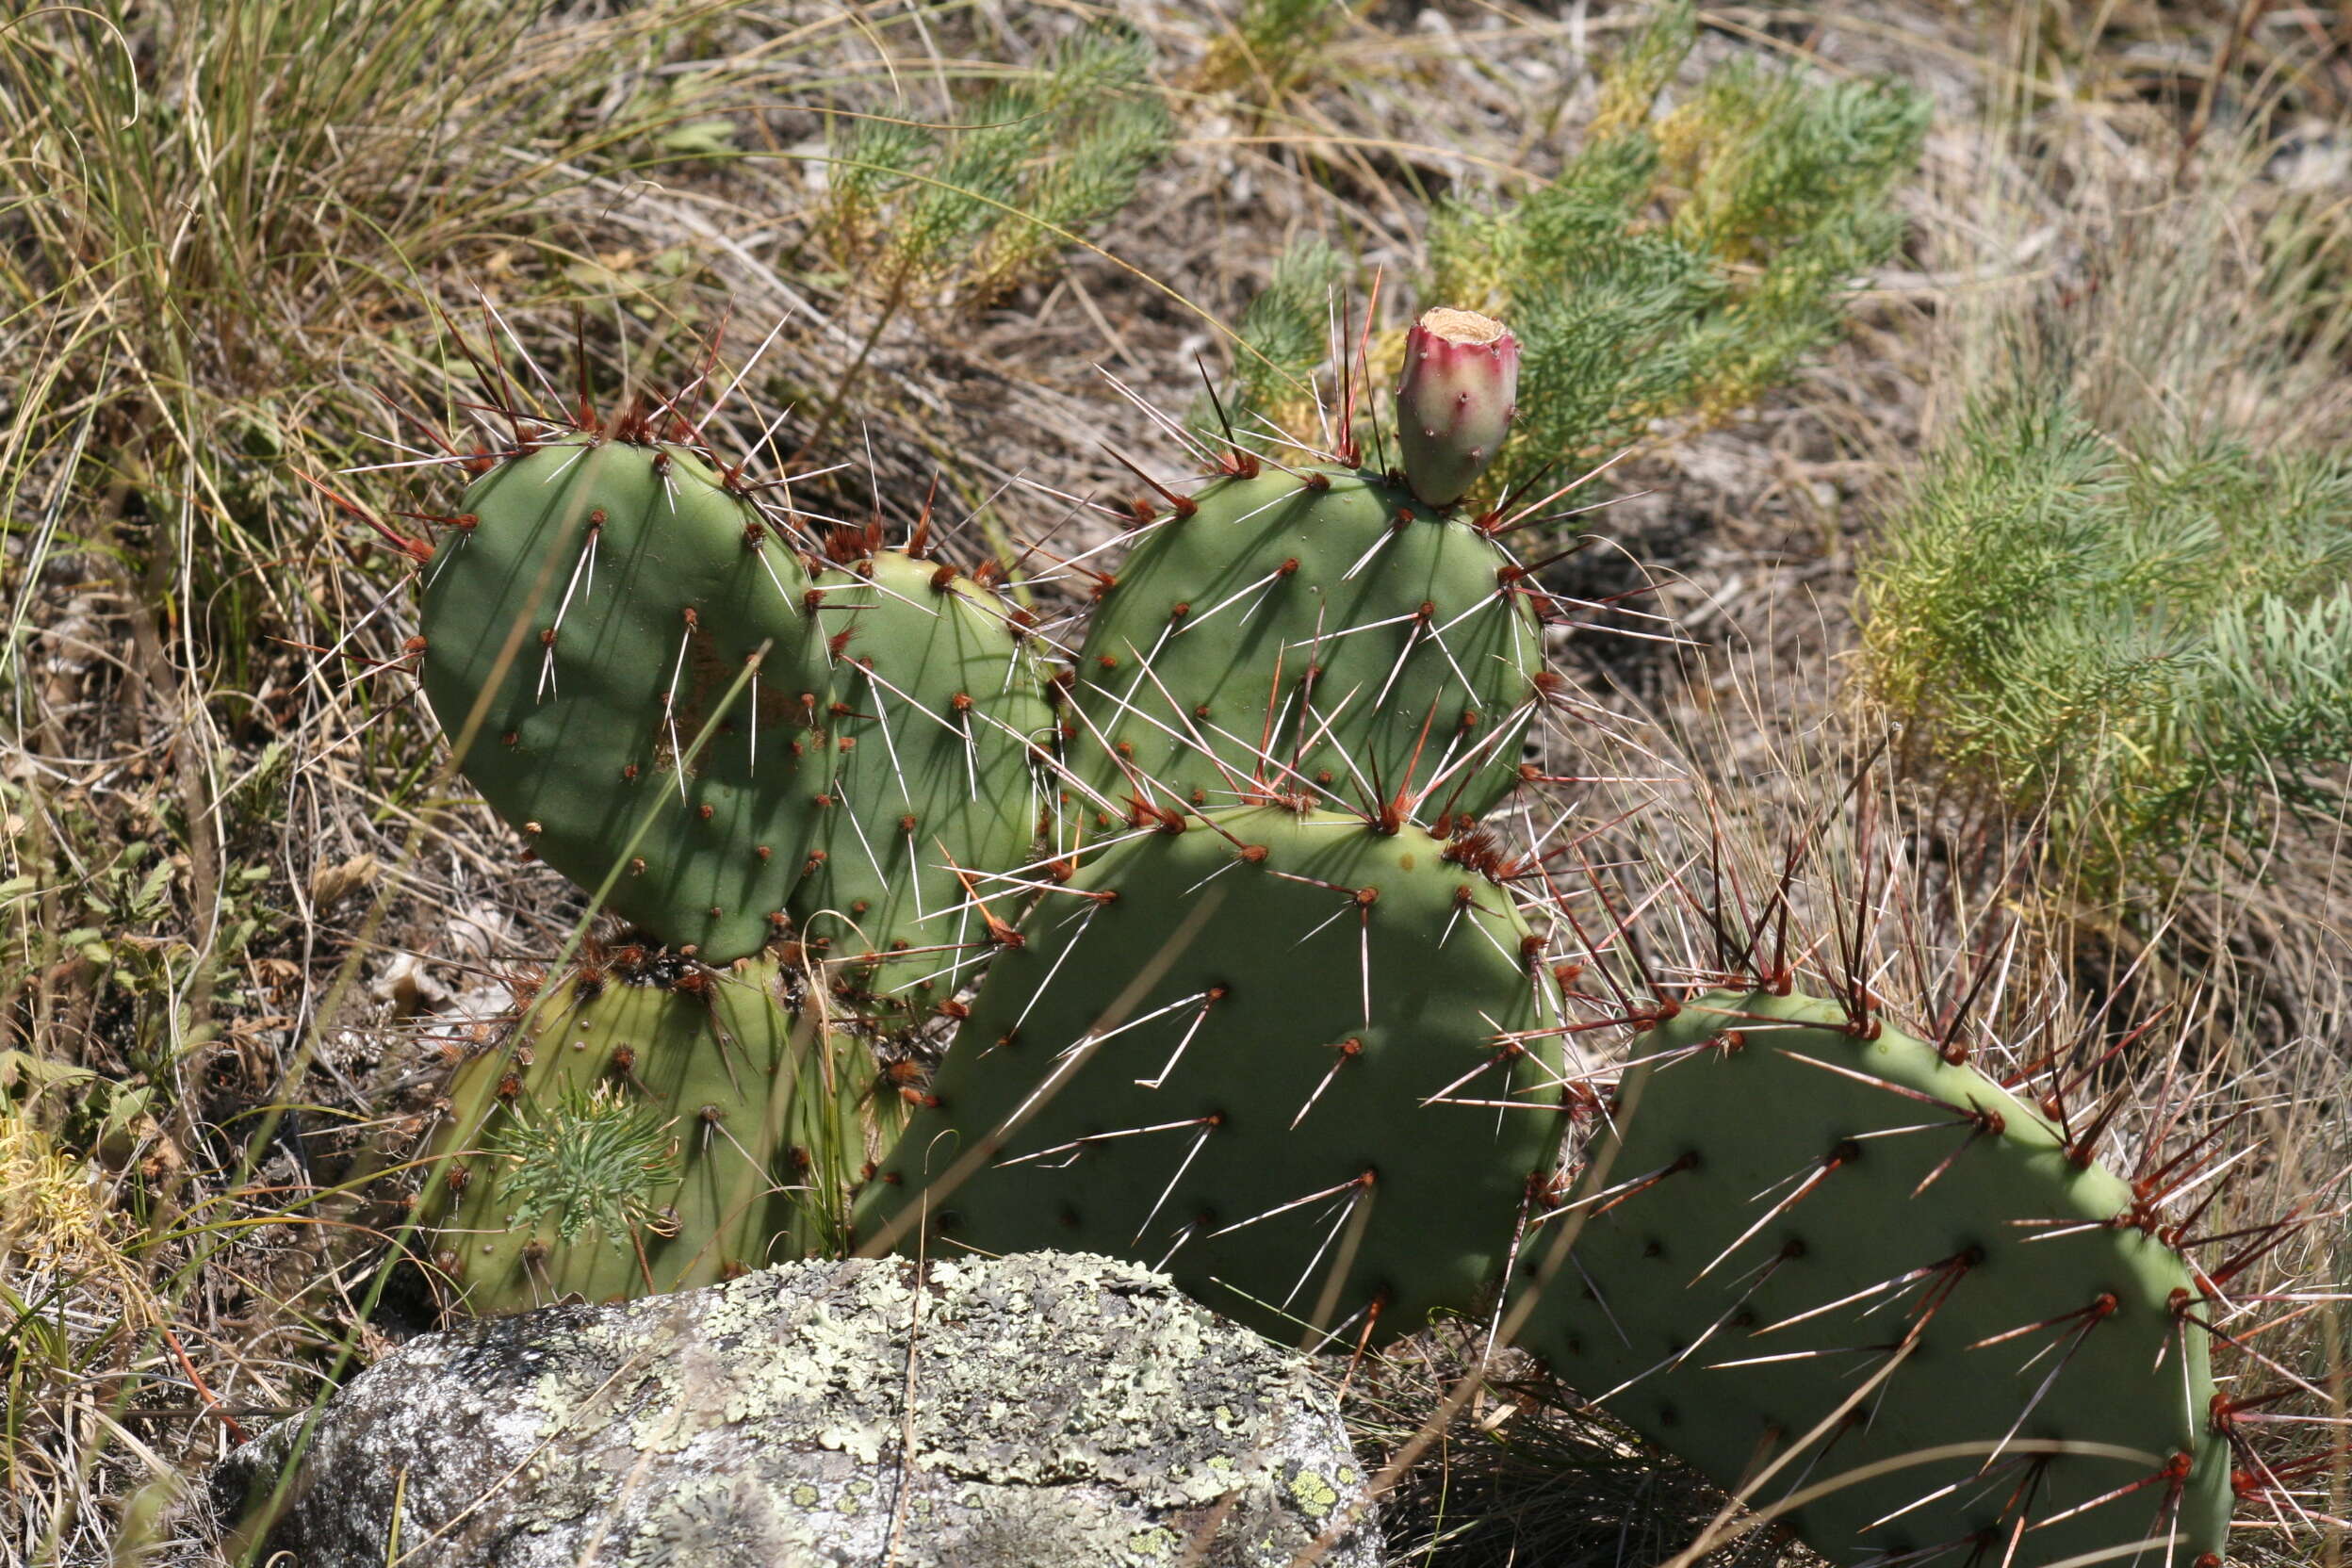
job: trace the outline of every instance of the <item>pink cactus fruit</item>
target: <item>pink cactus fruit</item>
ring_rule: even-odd
[[[1520,352],[1517,341],[1498,321],[1474,312],[1439,306],[1425,313],[1409,333],[1403,378],[1397,394],[1399,436],[1408,483],[1415,496],[1429,505],[1446,507],[1460,499],[1490,464],[1509,430],[1515,404]]]

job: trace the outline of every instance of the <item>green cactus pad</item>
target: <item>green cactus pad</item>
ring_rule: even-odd
[[[608,902],[659,938],[718,962],[755,952],[786,905],[808,853],[813,814],[789,784],[795,740],[823,698],[824,654],[803,598],[811,585],[797,557],[695,456],[680,448],[569,437],[503,462],[473,485],[460,505],[476,523],[449,531],[425,572],[423,687],[444,729],[462,744],[461,769],[544,861],[593,890],[618,870]],[[752,656],[765,648],[756,676],[724,714],[717,708]],[[680,778],[678,760],[713,719],[716,729]]]
[[[1037,836],[1042,799],[1031,764],[1030,743],[1052,742],[1054,720],[1044,699],[1042,672],[1004,609],[987,591],[947,567],[895,553],[880,553],[820,579],[821,623],[829,639],[848,633],[838,657],[828,714],[802,769],[809,792],[825,800],[808,876],[795,891],[791,907],[806,941],[831,959],[907,950],[904,959],[835,967],[865,1004],[879,1000],[913,1005],[952,995],[987,952],[985,923],[952,866],[987,875],[1020,865]]]
[[[1838,1007],[1805,998],[1719,993],[1700,998],[1645,1035],[1621,1086],[1614,1121],[1625,1135],[1609,1164],[1528,1234],[1522,1256],[1551,1267],[1547,1234],[1581,1215],[1574,1256],[1544,1280],[1521,1342],[1576,1389],[1731,1489],[1800,1441],[1908,1343],[1900,1364],[1825,1440],[1786,1463],[1752,1498],[1759,1509],[1873,1464],[1885,1467],[1802,1503],[1784,1522],[1830,1560],[2052,1563],[2179,1531],[2175,1546],[2150,1545],[2138,1560],[2186,1565],[2222,1546],[2232,1497],[2228,1449],[2208,1422],[2213,1385],[2204,1333],[2180,1317],[2208,1311],[2181,1256],[2137,1223],[2132,1188],[2097,1164],[2076,1162],[2058,1128],[1981,1073],[1886,1025],[1863,1039]],[[1975,1452],[1929,1459],[1928,1450],[1969,1443]],[[2096,1507],[2082,1506],[2144,1479],[2149,1483]]]
[[[1413,1331],[1435,1309],[1469,1310],[1500,1266],[1531,1174],[1547,1166],[1560,1124],[1557,1038],[1509,1039],[1557,1024],[1558,996],[1528,933],[1503,890],[1445,858],[1445,845],[1412,827],[1385,835],[1348,816],[1252,807],[1211,812],[1181,831],[1152,830],[1108,846],[1021,925],[1019,947],[996,958],[934,1086],[938,1105],[921,1111],[859,1202],[858,1236],[911,1248],[914,1207],[936,1230],[929,1244],[1006,1252],[1045,1247],[1102,1252],[1163,1267],[1204,1303],[1294,1340],[1302,1323],[1356,1333],[1376,1302],[1379,1335]]]
[[[1446,518],[1372,473],[1310,469],[1305,476],[1269,469],[1256,477],[1217,480],[1197,494],[1191,514],[1167,516],[1138,542],[1101,600],[1077,662],[1075,757],[1097,787],[1115,794],[1132,790],[1126,768],[1192,803],[1219,807],[1252,792],[1252,779],[1282,792],[1312,792],[1364,807],[1441,779],[1414,818],[1486,811],[1518,780],[1519,744],[1543,662],[1533,612],[1504,579],[1511,560],[1470,523]]]
[[[836,1250],[842,1237],[849,1192],[905,1111],[861,1043],[784,1005],[777,966],[762,959],[714,972],[667,956],[565,978],[502,1043],[460,1065],[433,1155],[448,1160],[431,1214],[435,1261],[462,1290],[464,1309],[478,1315],[522,1310],[575,1294],[595,1302],[705,1285],[770,1262]]]

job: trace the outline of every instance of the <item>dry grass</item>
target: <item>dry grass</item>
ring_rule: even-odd
[[[547,956],[584,911],[557,878],[515,870],[504,832],[449,781],[397,660],[412,613],[399,572],[298,477],[396,460],[417,439],[372,394],[456,417],[469,380],[438,311],[561,366],[580,351],[603,399],[685,361],[725,316],[738,360],[777,328],[721,440],[760,444],[763,410],[796,409],[764,440],[771,464],[871,459],[819,504],[908,518],[936,470],[977,553],[1054,525],[1061,503],[1006,482],[1126,493],[1102,434],[1170,463],[1102,385],[1099,364],[1175,412],[1284,244],[1318,232],[1363,269],[1413,275],[1434,194],[1543,178],[1592,108],[1586,54],[1639,22],[1629,8],[1564,19],[1506,4],[1305,15],[1327,41],[1293,57],[1197,8],[1120,7],[1154,41],[1181,141],[1127,210],[1040,280],[979,309],[956,291],[889,300],[825,247],[826,108],[936,121],[972,87],[1034,68],[1076,8],[879,7],[822,12],[754,0],[529,9],[462,0],[118,0],[0,22],[0,349],[15,378],[0,394],[0,1302],[9,1309],[0,1561],[133,1562],[174,1547],[169,1499],[244,1426],[303,1403],[415,1324],[371,1308],[392,1182],[437,1088],[436,1039],[502,1002],[496,972]],[[2210,255],[2162,263],[2235,299],[2232,262],[2282,208],[2319,228],[2347,199],[2352,63],[2311,8],[2233,28],[2237,7],[2107,6],[2096,36],[2072,8],[2019,7],[1995,24],[1926,3],[1711,12],[1702,53],[1752,50],[1919,80],[1938,101],[1909,270],[1874,280],[1851,340],[1747,417],[1637,455],[1604,550],[1573,563],[1570,592],[1657,584],[1642,605],[1737,657],[1678,657],[1663,644],[1580,637],[1561,645],[1653,763],[1585,769],[1679,780],[1560,803],[1598,818],[1639,803],[1617,857],[1674,865],[1709,821],[1728,822],[1757,865],[1842,781],[1880,721],[1841,709],[1855,541],[2007,314],[2052,298],[2197,195]],[[1908,868],[1876,939],[1903,946],[1892,1001],[1931,1018],[1985,919],[2015,915],[2020,961],[1986,1027],[2098,1030],[2170,1001],[2164,1042],[2272,1140],[2251,1212],[2344,1157],[2323,1117],[2352,992],[2336,845],[2283,837],[2255,876],[2185,874],[2149,924],[2105,931],[2031,907],[2003,878],[2018,825],[1886,777],[1872,842]],[[1415,1563],[1642,1562],[1671,1554],[1712,1511],[1703,1494],[1578,1417],[1499,1413],[1488,1397],[1410,1471],[1391,1527]],[[2163,384],[2142,348],[2186,339],[2180,392],[2343,433],[2341,339],[2307,324],[2291,367],[2254,367],[2195,295],[2169,326],[2121,319],[2096,381],[2117,398]],[[1420,1427],[1446,1381],[1437,1352],[1374,1376],[1362,1413],[1373,1446]],[[332,482],[380,513],[419,505],[432,485],[397,468]],[[2341,270],[2313,270],[2312,323],[2342,319]],[[1844,814],[1820,864],[1852,869],[1859,815]],[[1843,908],[1829,870],[1806,895]],[[26,1063],[68,1076],[36,1094]]]

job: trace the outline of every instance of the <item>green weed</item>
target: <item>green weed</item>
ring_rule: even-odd
[[[1143,175],[1166,155],[1174,141],[1174,120],[1149,78],[1153,51],[1144,36],[1124,24],[1103,22],[1082,31],[1050,52],[1036,73],[1018,75],[972,97],[952,123],[922,124],[886,118],[846,117],[837,123],[830,152],[828,206],[821,226],[841,276],[873,278],[893,302],[912,296],[969,306],[989,303],[1048,265],[1068,245],[1116,214],[1131,201]]]
[[[2352,322],[2341,285],[2352,227],[2342,206],[2270,182],[2260,118],[2210,139],[2191,182],[2140,166],[2118,169],[2100,137],[2045,138],[1982,193],[1969,242],[2009,254],[2017,234],[2050,224],[2036,191],[2064,177],[2096,195],[2074,205],[2053,241],[2057,276],[2022,291],[1962,298],[1939,330],[1937,399],[1959,412],[1889,493],[1882,525],[1856,552],[1865,684],[1908,724],[1903,748],[1933,778],[2027,817],[2047,812],[2042,876],[2051,896],[2147,933],[2164,890],[2182,884],[2277,889],[2324,867],[2280,843],[2282,826],[2341,822],[2352,742],[2352,411],[2340,370]],[[1952,264],[1981,265],[1965,248]]]
[[[1519,430],[1487,483],[1505,486],[1545,466],[1584,464],[1642,440],[1658,420],[1686,426],[1722,419],[1789,376],[1803,357],[1836,337],[1853,283],[1897,253],[1904,229],[1891,194],[1919,161],[1929,108],[1918,91],[1887,82],[1833,81],[1738,58],[1715,66],[1666,113],[1657,102],[1696,40],[1690,8],[1670,5],[1606,71],[1589,139],[1551,183],[1507,205],[1458,201],[1440,208],[1430,226],[1428,300],[1480,310],[1506,321],[1524,346]]]
[[[1936,450],[1861,568],[1871,681],[1889,705],[1923,726],[1919,745],[2026,812],[2047,807],[2071,878],[2099,893],[2148,874],[2155,859],[2220,838],[2258,841],[2275,807],[2328,820],[2341,806],[2341,787],[2323,771],[2352,759],[2352,451],[2257,452],[2239,440],[2170,434],[2141,445],[2096,427],[2062,388],[2009,387],[1984,396]]]
[[[513,1119],[494,1133],[486,1152],[500,1168],[499,1193],[514,1202],[512,1224],[522,1229],[552,1217],[559,1239],[569,1245],[591,1233],[618,1239],[655,1224],[659,1217],[650,1196],[674,1177],[678,1163],[675,1131],[643,1104],[626,1100],[612,1085],[601,1085],[589,1093],[568,1090],[550,1105],[519,1104]]]

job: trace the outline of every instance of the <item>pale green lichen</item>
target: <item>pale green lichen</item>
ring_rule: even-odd
[[[1302,1511],[1312,1518],[1321,1521],[1339,1501],[1340,1494],[1323,1477],[1312,1471],[1301,1469],[1290,1482],[1289,1491]]]

